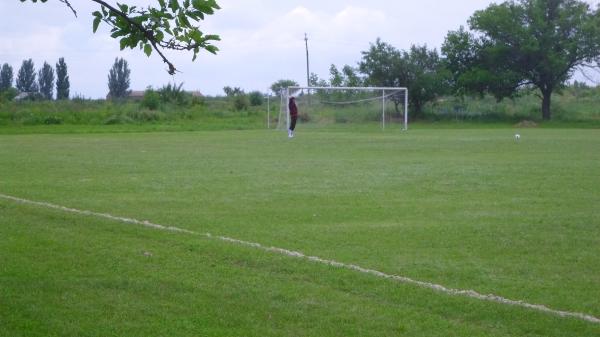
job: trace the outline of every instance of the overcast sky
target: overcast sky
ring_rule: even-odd
[[[181,72],[173,77],[168,75],[160,58],[154,53],[149,59],[139,49],[119,51],[118,42],[110,38],[106,26],[100,28],[96,34],[92,34],[92,18],[90,13],[98,9],[98,5],[86,0],[71,0],[79,15],[76,19],[71,11],[57,0],[51,0],[44,4],[22,3],[18,0],[0,0],[0,64],[7,63],[13,66],[15,76],[24,59],[32,58],[38,69],[46,61],[54,67],[59,57],[65,57],[69,70],[72,96],[76,94],[92,98],[104,97],[107,92],[107,74],[117,56],[128,60],[131,70],[131,89],[142,90],[148,86],[158,88],[170,82],[183,83],[186,90],[198,90],[209,95],[221,95],[223,86],[240,87],[246,91],[259,90],[265,93],[272,83],[280,79],[291,79],[306,85],[306,67],[304,33],[308,33],[311,71],[327,79],[329,66],[334,64],[340,67],[346,64],[354,66],[359,62],[361,55],[378,37],[399,49],[407,49],[413,44],[426,44],[430,47],[439,49],[448,31],[464,26],[474,11],[485,8],[496,0],[421,0],[417,1],[363,0],[278,0],[217,0],[222,9],[199,24],[203,32],[221,35],[222,41],[216,43],[221,50],[216,56],[202,51],[195,62],[191,62],[192,54],[187,52],[168,53],[169,58]],[[140,5],[154,4],[157,0],[119,0]],[[600,1],[590,0],[594,5]]]

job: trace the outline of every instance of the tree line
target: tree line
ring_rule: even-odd
[[[0,97],[6,100],[12,100],[16,98],[31,100],[54,100],[54,89],[56,89],[56,100],[65,100],[70,98],[70,82],[68,72],[68,67],[64,58],[60,58],[56,64],[55,68],[46,62],[40,70],[36,72],[35,66],[32,59],[24,60],[16,76],[15,81],[13,67],[7,63],[3,64],[0,70]],[[117,99],[127,97],[130,92],[130,78],[131,70],[129,69],[128,62],[122,58],[116,58],[115,61],[108,74],[108,86],[109,92],[108,97]],[[18,94],[24,94],[21,98]]]
[[[308,80],[311,86],[380,86],[409,88],[409,102],[413,116],[419,116],[425,104],[443,95],[454,95],[459,96],[492,94],[498,101],[532,92],[540,98],[542,119],[551,120],[551,104],[552,94],[561,90],[576,71],[590,67],[600,68],[600,9],[578,0],[515,0],[492,5],[473,14],[468,21],[468,28],[462,27],[447,34],[440,52],[425,45],[412,45],[409,50],[400,50],[378,38],[362,55],[360,62],[354,67],[345,65],[340,72],[335,65],[331,65],[329,82],[320,78],[312,73]],[[282,84],[295,81],[282,80],[273,84],[272,90],[277,92]]]
[[[56,74],[53,67],[46,62],[37,73],[32,59],[24,60],[16,76],[15,86],[13,87],[14,74],[13,69],[8,63],[4,63],[0,70],[0,94],[8,100],[15,98],[18,94],[23,93],[27,95],[30,99],[43,99],[52,100],[54,97],[54,90],[56,87],[56,100],[69,99],[70,85],[68,73],[68,68],[64,58],[60,58],[56,64]]]
[[[400,86],[409,88],[411,111],[417,115],[422,111],[424,105],[442,95],[453,94],[458,96],[491,94],[499,100],[516,97],[526,92],[534,92],[541,100],[542,119],[550,120],[552,94],[560,90],[577,70],[588,67],[600,67],[600,10],[581,0],[509,0],[475,12],[468,21],[468,28],[462,27],[447,34],[440,53],[435,49],[431,50],[425,45],[412,45],[409,50],[400,50],[378,39],[368,50],[362,52],[362,58],[357,67],[344,66],[341,72],[332,67],[329,85],[336,85],[340,82],[377,86]],[[175,67],[162,55],[161,48],[193,51],[194,59],[201,48],[216,54],[217,48],[210,43],[219,40],[219,36],[204,34],[189,22],[199,21],[219,8],[215,1],[159,1],[159,7],[140,8],[123,4],[112,6],[105,1],[90,0],[101,5],[101,11],[94,12],[93,28],[95,32],[101,22],[111,27],[112,38],[119,39],[121,49],[139,47],[149,56],[155,50],[169,66],[169,73],[175,73]],[[47,68],[39,77],[44,80],[45,87],[38,83],[39,90],[47,90],[50,73]],[[310,82],[321,84],[325,82],[313,74]],[[61,1],[66,4],[75,12],[68,1]]]

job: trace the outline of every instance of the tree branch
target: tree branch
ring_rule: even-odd
[[[109,9],[110,11],[126,20],[129,24],[144,34],[144,35],[148,40],[151,44],[154,50],[159,54],[163,61],[169,66],[168,73],[173,76],[177,70],[173,64],[166,58],[162,52],[157,46],[157,41],[152,31],[147,29],[142,25],[136,22],[124,13],[102,0],[91,0]]]
[[[70,0],[58,0],[66,4],[72,11],[75,16],[76,17],[77,17],[77,13],[75,9],[72,6],[69,1]]]

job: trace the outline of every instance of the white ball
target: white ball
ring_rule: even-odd
[[[520,140],[521,137],[520,134],[516,133],[518,134],[515,134],[514,138],[515,136],[515,140]]]

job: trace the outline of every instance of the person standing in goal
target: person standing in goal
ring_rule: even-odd
[[[290,124],[288,132],[288,136],[289,138],[293,138],[294,136],[294,132],[297,120],[298,114],[298,110],[297,106],[295,102],[295,97],[290,97],[289,102],[290,123]]]

